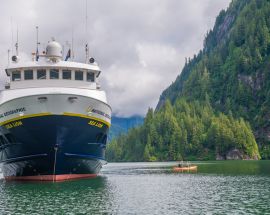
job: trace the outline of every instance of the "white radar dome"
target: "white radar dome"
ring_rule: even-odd
[[[57,59],[62,58],[62,47],[58,42],[54,41],[50,41],[47,46],[46,49],[46,55],[48,58]]]

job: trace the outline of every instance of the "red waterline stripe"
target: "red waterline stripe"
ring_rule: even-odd
[[[29,176],[9,176],[5,177],[6,180],[11,181],[15,180],[22,181],[63,181],[77,179],[88,178],[92,178],[97,176],[97,174],[63,174],[61,175],[47,175]]]

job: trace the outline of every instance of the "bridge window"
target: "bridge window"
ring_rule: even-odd
[[[38,70],[37,71],[37,79],[46,79],[46,69],[40,69]]]
[[[93,72],[87,72],[87,81],[90,82],[94,82],[94,79],[95,77]]]
[[[83,71],[75,71],[75,80],[83,80]]]
[[[25,70],[24,73],[24,79],[27,80],[33,80],[33,70]]]
[[[20,81],[21,79],[21,72],[19,71],[13,71],[12,74],[12,81]]]
[[[59,70],[57,69],[51,69],[50,72],[50,79],[59,79]]]
[[[70,80],[71,80],[71,70],[64,70],[63,69],[62,74],[63,79]]]

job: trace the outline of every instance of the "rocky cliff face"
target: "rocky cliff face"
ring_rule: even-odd
[[[216,156],[216,160],[257,160],[259,159],[258,156],[254,155],[256,156],[251,157],[242,152],[238,149],[233,149],[229,151],[228,151],[225,156],[223,156],[217,153]]]

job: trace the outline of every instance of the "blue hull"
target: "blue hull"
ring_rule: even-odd
[[[77,116],[57,115],[49,115],[45,116],[38,116],[20,119],[6,123],[0,127],[0,161],[3,165],[2,169],[5,178],[9,179],[24,178],[35,176],[62,175],[93,175],[98,173],[103,163],[105,163],[104,157],[108,130],[108,125],[96,119],[91,119]]]

